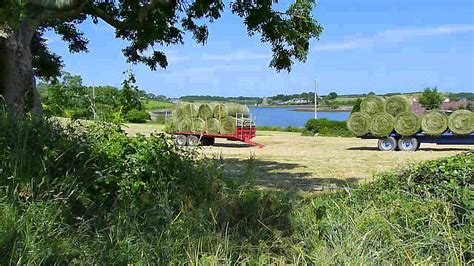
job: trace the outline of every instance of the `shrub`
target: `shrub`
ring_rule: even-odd
[[[127,113],[125,117],[125,118],[128,122],[135,123],[146,123],[147,120],[151,120],[151,117],[149,113],[145,111],[135,110],[137,109],[133,109]]]
[[[307,131],[313,134],[318,134],[322,136],[333,136],[350,137],[354,135],[347,129],[346,121],[335,121],[329,120],[325,118],[320,119],[311,119],[307,121],[305,127]]]

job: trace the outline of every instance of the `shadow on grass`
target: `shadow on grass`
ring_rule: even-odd
[[[224,143],[217,143],[213,144],[214,147],[218,147],[233,148],[245,148],[254,147],[250,145],[245,143],[239,142],[234,142],[228,141]]]
[[[294,163],[284,163],[266,160],[256,159],[255,158],[249,159],[226,158],[222,160],[227,170],[236,177],[239,178],[251,177],[255,179],[255,184],[261,186],[269,188],[286,190],[291,191],[306,191],[304,192],[318,191],[330,189],[339,189],[352,186],[360,180],[356,178],[316,178],[313,173],[300,169],[307,167]]]
[[[473,149],[465,148],[455,148],[451,147],[447,148],[441,146],[437,146],[440,148],[425,148],[421,147],[420,146],[419,151],[433,151],[437,152],[456,151],[468,151]],[[350,148],[345,149],[348,150],[367,151],[378,151],[380,150],[376,147],[352,147]]]

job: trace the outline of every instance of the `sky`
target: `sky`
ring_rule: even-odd
[[[85,85],[111,85],[119,87],[124,77],[122,72],[130,68],[135,72],[139,88],[158,95],[173,97],[189,95],[244,96],[270,96],[278,94],[292,94],[313,90],[316,80],[318,94],[322,95],[334,91],[341,94],[365,93],[372,91],[377,93],[422,91],[426,86],[436,86],[443,92],[474,92],[474,0],[319,0],[313,12],[314,16],[324,28],[319,40],[312,40],[308,60],[304,63],[296,62],[291,73],[284,71],[279,73],[268,67],[271,55],[270,45],[260,43],[259,36],[249,37],[241,19],[226,9],[221,19],[209,25],[209,38],[205,46],[196,44],[187,33],[184,45],[161,47],[155,45],[155,49],[165,51],[168,57],[169,66],[165,69],[150,70],[146,65],[129,65],[120,50],[128,43],[114,38],[114,29],[102,22],[96,25],[88,20],[79,26],[89,40],[89,53],[69,54],[65,43],[57,36],[50,32],[46,33],[49,46],[53,51],[63,56],[66,71],[82,76]],[[279,1],[278,8],[285,9],[291,1]]]

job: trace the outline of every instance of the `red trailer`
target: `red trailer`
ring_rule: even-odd
[[[253,142],[252,140],[256,135],[256,129],[254,120],[251,120],[251,122],[244,125],[243,123],[237,123],[237,117],[236,122],[235,129],[233,134],[214,134],[191,132],[175,132],[174,134],[176,139],[175,140],[176,144],[182,146],[196,146],[200,143],[206,146],[210,146],[214,144],[216,138],[224,138],[231,141],[239,141],[243,142],[252,146],[256,146],[262,149],[263,145],[258,143]]]

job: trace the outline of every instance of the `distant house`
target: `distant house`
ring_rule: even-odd
[[[458,101],[450,101],[449,99],[445,99],[442,103],[440,107],[440,110],[446,111],[448,112],[462,108],[466,108],[468,104],[467,100],[463,99]],[[412,105],[411,108],[413,112],[419,115],[423,114],[427,111],[420,103],[415,100],[417,99],[413,99]]]
[[[300,98],[295,98],[290,100],[289,100],[284,103],[287,104],[306,104],[310,103],[310,101],[306,99]]]

